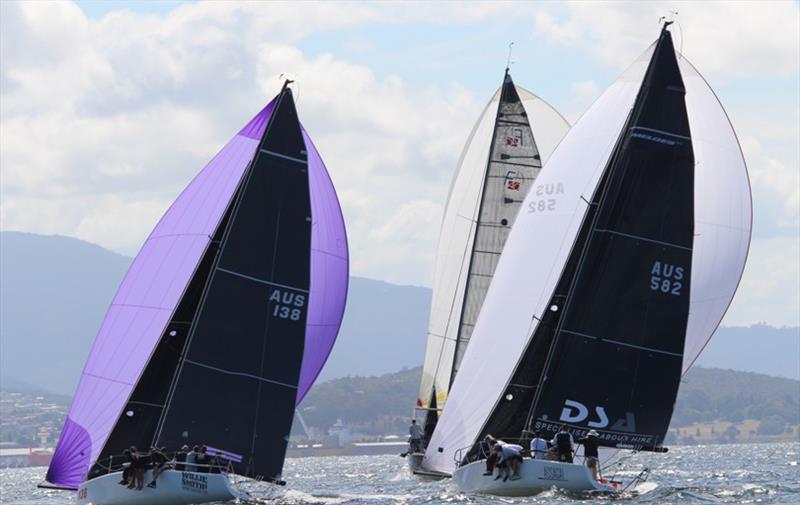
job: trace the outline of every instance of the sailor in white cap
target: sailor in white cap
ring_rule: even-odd
[[[580,438],[576,441],[584,446],[584,462],[587,467],[591,469],[593,478],[594,480],[598,480],[598,470],[599,458],[598,454],[599,440],[599,433],[593,429],[588,432],[587,437]]]

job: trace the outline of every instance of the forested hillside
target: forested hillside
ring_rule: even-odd
[[[758,436],[773,436],[796,437],[796,428],[800,423],[800,381],[752,373],[700,367],[693,367],[682,382],[671,426],[670,443],[680,441],[691,443],[700,439],[711,441],[728,441],[748,439]],[[412,414],[421,372],[421,367],[375,377],[353,377],[338,379],[316,385],[299,408],[307,424],[325,430],[340,419],[361,433],[374,435],[406,432],[408,420]]]

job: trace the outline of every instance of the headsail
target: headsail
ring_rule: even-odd
[[[575,266],[581,258],[573,252],[583,250],[577,239],[591,226],[590,204],[607,171],[642,83],[650,57],[650,50],[624,73],[579,120],[558,147],[540,175],[536,183],[553,188],[553,208],[543,213],[529,207],[537,198],[530,193],[509,238],[459,374],[426,456],[425,467],[452,473],[457,452],[463,457],[481,434],[493,429],[496,436],[519,437],[526,427],[542,368],[551,343],[533,336],[557,329],[565,302],[551,303],[555,294],[570,290],[558,285],[563,273]],[[750,195],[745,166],[733,129],[713,92],[684,58],[679,64],[686,91],[686,107],[694,154],[693,198],[695,232],[708,231],[708,236],[693,237],[691,268],[692,277],[685,353],[671,381],[691,364],[722,318],[742,272],[750,236]],[[601,422],[594,407],[603,406],[602,400],[586,407],[589,414],[582,423]],[[491,424],[501,410],[510,422],[505,426]],[[548,415],[560,419],[567,396],[561,399],[561,409]],[[499,362],[492,359],[500,349],[506,359]],[[588,377],[571,386],[578,387],[595,379]],[[566,414],[578,417],[580,408],[576,406]],[[574,365],[567,363],[562,373],[569,375]],[[605,369],[616,366],[614,361],[604,360]],[[607,396],[618,394],[612,387]],[[715,283],[722,277],[730,277],[721,283]],[[721,249],[727,254],[715,256]],[[619,387],[629,387],[629,381]]]
[[[155,430],[188,328],[185,322],[191,320],[204,285],[237,189],[269,121],[275,104],[274,99],[230,141],[185,189],[162,218],[135,259],[113,300],[88,359],[47,477],[49,482],[66,487],[75,487],[86,478],[90,466],[132,444],[145,448],[154,440]],[[342,217],[330,179],[316,150],[304,130],[303,135],[308,152],[309,184],[312,211],[311,294],[309,301],[305,351],[297,404],[318,373],[336,337],[347,290],[347,246]],[[103,471],[98,464],[93,471]]]
[[[436,406],[442,407],[466,349],[500,254],[524,198],[547,158],[568,129],[568,124],[553,108],[534,95],[513,83],[507,71],[503,85],[488,103],[473,130],[462,154],[450,191],[442,223],[433,283],[433,296],[425,361],[417,406],[430,409],[426,430],[431,428],[430,418],[436,416]]]

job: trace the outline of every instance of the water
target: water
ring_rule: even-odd
[[[800,504],[800,443],[780,443],[776,444],[675,447],[666,454],[636,454],[621,462],[617,476],[627,480],[646,465],[654,469],[650,479],[633,493],[614,498],[570,495],[556,491],[550,491],[533,497],[512,499],[460,494],[450,480],[436,482],[420,480],[409,476],[404,459],[395,455],[288,459],[283,476],[289,483],[286,489],[277,490],[274,486],[252,483],[244,487],[259,499],[255,503],[273,505],[352,505],[499,504],[629,503],[634,504],[748,503],[781,504]],[[44,476],[45,468],[0,470],[0,503],[12,505],[52,505],[72,502],[72,494],[35,488]]]

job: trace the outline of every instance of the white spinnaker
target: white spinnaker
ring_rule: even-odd
[[[713,335],[729,305],[743,273],[750,243],[752,216],[751,191],[744,158],[734,130],[723,107],[706,81],[686,58],[682,56],[678,60],[686,91],[685,97],[695,160],[695,235],[693,249],[690,306],[682,369],[683,374],[687,373]],[[601,448],[600,459],[604,463],[617,453],[617,449]],[[582,454],[582,446],[577,453]]]
[[[473,129],[462,153],[451,186],[442,222],[434,271],[433,290],[427,345],[418,401],[418,405],[428,408],[431,394],[435,386],[439,409],[444,404],[448,391],[466,285],[469,260],[475,237],[475,222],[477,218],[501,92],[500,87],[485,108]],[[569,129],[568,123],[555,109],[535,95],[518,86],[514,86],[525,108],[542,162],[545,162]]]
[[[752,208],[751,191],[744,158],[734,130],[723,107],[706,81],[686,58],[680,56],[679,65],[686,90],[686,102],[695,160],[695,234],[693,250],[690,307],[683,363],[683,374],[687,372],[708,342],[724,316],[741,279],[749,249],[752,224]]]
[[[582,197],[590,200],[635,98],[652,52],[652,46],[585,113],[559,145],[533,186],[557,188],[560,183],[564,193],[555,195],[556,206],[553,211],[528,213],[528,209],[540,199],[534,189],[528,195],[507,242],[463,362],[444,411],[431,440],[424,464],[427,468],[450,473],[454,472],[456,452],[473,444],[486,420],[499,402],[510,378],[554,290],[586,211]],[[695,237],[692,287],[683,372],[688,370],[717,327],[729,304],[742,273],[749,245],[751,216],[750,192],[745,165],[735,134],[721,105],[711,89],[689,62],[682,58],[680,64],[687,91],[686,98],[696,163],[695,188]]]

